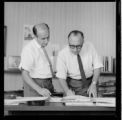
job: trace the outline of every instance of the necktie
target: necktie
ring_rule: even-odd
[[[51,62],[47,53],[45,48],[44,47],[42,48],[46,57],[48,61],[50,66],[50,70],[52,74],[53,78],[54,76],[54,75]]]
[[[83,67],[81,58],[79,54],[77,56],[79,66],[81,77],[82,75],[82,86],[84,87],[85,86],[86,78]]]

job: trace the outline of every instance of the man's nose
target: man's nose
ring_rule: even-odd
[[[76,46],[74,49],[75,53],[77,50]]]

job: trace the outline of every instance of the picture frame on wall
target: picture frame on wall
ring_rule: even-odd
[[[32,32],[33,25],[24,25],[24,40],[28,40],[26,41],[31,40],[33,40],[34,36],[33,31]]]
[[[7,68],[10,70],[19,70],[18,66],[19,67],[21,57],[19,56],[8,56],[8,58],[7,63],[8,61]]]
[[[4,56],[6,56],[6,48],[7,36],[7,26],[4,26]]]
[[[28,44],[32,39],[33,41],[34,36],[35,37],[33,33],[33,29],[32,31],[33,27],[33,25],[24,25],[23,36],[24,37],[23,42],[23,47]]]

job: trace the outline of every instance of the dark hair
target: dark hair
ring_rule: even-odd
[[[34,25],[32,30],[33,30],[34,35],[37,36],[37,30],[36,26],[38,25]],[[43,23],[41,24],[44,24],[48,29],[49,31],[49,26],[47,24]]]
[[[78,30],[74,30],[70,32],[68,36],[68,40],[71,34],[78,35],[76,34],[81,34],[81,35],[84,39],[84,35],[83,32],[82,32]]]
[[[33,33],[36,37],[37,35],[37,30],[35,25],[32,30],[33,30]]]

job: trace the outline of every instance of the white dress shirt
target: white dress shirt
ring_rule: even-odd
[[[23,48],[21,55],[21,60],[19,68],[22,68],[28,71],[29,71],[30,76],[33,78],[48,78],[52,77],[52,75],[50,69],[49,63],[42,49],[36,40],[36,38],[34,39]],[[50,44],[48,44],[45,49],[46,49],[47,52],[50,59],[51,61],[52,59],[52,50],[50,46],[49,48]]]
[[[77,59],[77,55],[75,55],[70,51],[70,47],[68,46],[67,46],[59,52],[57,60],[57,68],[56,66],[57,71],[56,75],[58,78],[65,79],[68,77],[70,77],[76,79],[82,79],[81,76],[78,63]],[[80,54],[83,66],[86,77],[87,78],[92,76],[93,74],[94,69],[103,67],[102,63],[99,56],[98,55],[95,49],[91,43],[87,41],[87,42],[85,41],[82,48],[81,49],[80,53],[78,54]]]

